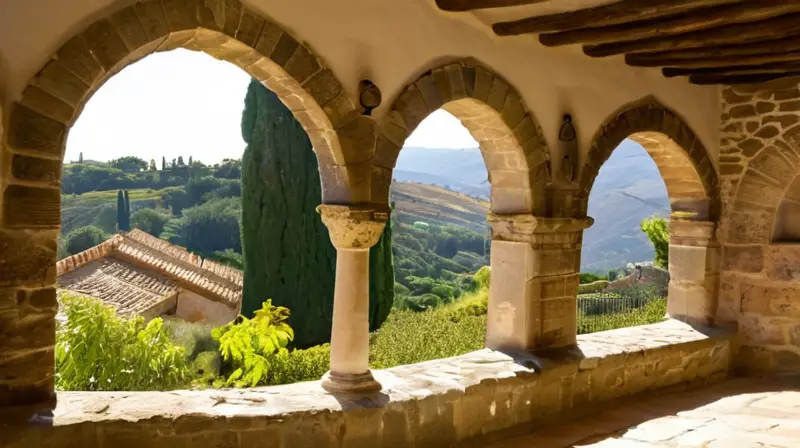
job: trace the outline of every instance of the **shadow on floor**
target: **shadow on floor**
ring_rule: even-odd
[[[653,445],[643,442],[619,440],[630,429],[659,418],[672,416],[710,406],[708,413],[713,413],[715,409],[722,413],[727,412],[728,408],[747,407],[749,397],[754,401],[764,398],[764,393],[779,392],[800,391],[800,377],[788,377],[752,378],[736,378],[707,387],[673,394],[652,395],[645,398],[632,397],[609,404],[610,409],[591,415],[539,429],[530,434],[510,438],[488,445],[487,448],[558,448],[590,446],[604,447],[689,446],[670,442],[663,444]],[[800,402],[797,404],[797,425],[800,426]],[[800,447],[800,437],[795,444],[790,446]]]

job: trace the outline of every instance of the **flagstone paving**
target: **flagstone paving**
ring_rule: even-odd
[[[491,448],[560,448],[564,447],[603,448],[688,447],[711,448],[800,448],[800,377],[780,377],[776,378],[741,378],[731,380],[702,389],[632,401],[591,416],[549,427],[527,435],[513,438],[491,445]]]

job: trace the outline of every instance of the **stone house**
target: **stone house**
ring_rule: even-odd
[[[191,322],[204,322],[215,325],[221,325],[232,321],[238,314],[241,306],[243,275],[241,271],[209,260],[205,260],[181,247],[152,236],[138,229],[117,234],[97,246],[59,261],[56,266],[59,295],[69,291],[97,298],[114,307],[122,315],[141,315],[147,318],[162,316],[172,316]]]

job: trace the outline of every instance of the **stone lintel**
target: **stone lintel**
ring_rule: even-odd
[[[352,205],[332,205],[324,204],[317,207],[317,211],[321,216],[323,222],[328,229],[332,243],[337,249],[348,250],[368,250],[377,243],[389,218],[389,213],[377,210],[373,207]]]
[[[492,240],[523,242],[534,242],[538,240],[537,236],[551,234],[565,234],[581,232],[591,226],[594,221],[592,217],[580,218],[565,218],[539,217],[528,214],[503,214],[489,213],[488,220],[492,229]]]
[[[681,220],[672,218],[669,225],[670,241],[670,245],[708,247],[715,238],[716,223],[708,221],[703,221]]]

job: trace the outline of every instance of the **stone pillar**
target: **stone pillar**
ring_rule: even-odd
[[[579,280],[582,234],[594,221],[590,218],[581,219],[563,218],[542,218],[524,214],[504,215],[490,214],[489,219],[492,230],[491,263],[492,275],[490,286],[486,344],[488,348],[515,351],[529,351],[570,346],[576,344],[577,328],[577,295]]]
[[[369,249],[378,242],[388,218],[388,213],[382,213],[370,208],[335,205],[321,205],[317,209],[330,233],[331,240],[337,251],[337,257],[332,330],[330,353],[330,370],[322,379],[322,387],[331,392],[371,393],[380,390],[381,386],[373,377],[368,367],[369,355]]]
[[[719,276],[719,246],[715,237],[716,224],[712,222],[683,220],[673,217],[670,222],[669,271],[670,277],[668,297],[667,312],[670,317],[690,323],[711,325],[715,321]]]

